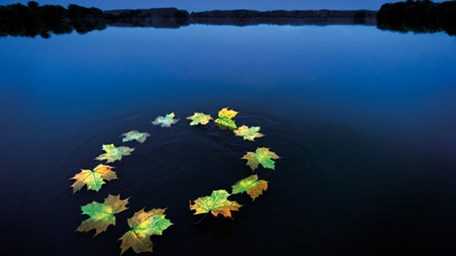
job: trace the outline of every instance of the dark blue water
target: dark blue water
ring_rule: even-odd
[[[178,29],[111,28],[81,36],[77,34],[54,36],[50,39],[0,38],[0,135],[1,255],[116,255],[120,252],[118,239],[128,228],[126,219],[141,208],[168,207],[168,216],[175,224],[161,237],[153,237],[155,255],[388,255],[427,252],[437,255],[453,255],[456,248],[456,40],[444,34],[404,34],[382,31],[366,26],[263,26],[241,27],[193,25]],[[215,189],[228,189],[234,182],[252,173],[239,157],[258,146],[267,146],[282,156],[275,171],[259,170],[259,175],[270,182],[270,189],[253,203],[244,196],[234,198],[245,206],[230,220],[209,217],[196,226],[199,219],[188,210],[188,201],[208,194]],[[121,144],[120,134],[133,129],[150,132],[151,136],[143,145],[128,143],[136,149],[132,155],[115,164],[119,179],[106,184],[99,193],[84,190],[72,195],[70,178],[82,168],[93,168],[97,163],[93,158],[101,153],[101,144],[110,143]],[[227,105],[239,111],[238,124],[259,125],[267,136],[252,144],[214,127],[190,127],[185,119],[168,129],[153,127],[150,123],[155,117],[173,111],[180,119],[199,111],[216,115],[218,109]],[[95,238],[73,231],[85,217],[80,215],[80,206],[95,200],[100,201],[109,193],[130,197],[130,210],[117,215],[117,225]]]

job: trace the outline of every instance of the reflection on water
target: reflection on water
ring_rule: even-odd
[[[111,26],[132,27],[176,28],[193,24],[220,25],[230,25],[241,26],[267,24],[276,25],[343,25],[353,24],[376,25],[376,12],[364,10],[350,11],[333,11],[329,10],[307,11],[269,11],[239,10],[209,11],[188,13],[187,11],[179,10],[175,8],[164,8],[162,9],[123,10],[105,11],[105,17]]]
[[[0,132],[1,136],[0,189],[3,196],[0,218],[8,235],[2,237],[1,255],[117,255],[120,243],[116,240],[129,228],[125,220],[141,208],[168,207],[167,215],[175,223],[164,236],[154,237],[155,255],[213,255],[215,250],[219,255],[292,254],[297,250],[307,255],[364,255],[387,254],[392,251],[407,254],[432,250],[435,255],[452,249],[456,210],[455,168],[456,137],[455,40],[444,33],[412,35],[378,30],[372,26],[249,26],[245,27],[193,25],[176,30],[107,27],[104,31],[90,33],[84,36],[66,35],[46,40],[8,37],[0,39]],[[258,174],[270,182],[270,189],[254,202],[236,198],[245,207],[231,220],[208,218],[196,226],[197,220],[188,209],[188,201],[219,188],[229,188],[233,182],[252,174],[240,157],[258,146],[267,146],[281,156],[275,171],[259,170]],[[136,149],[132,155],[118,163],[115,170],[120,179],[105,184],[99,193],[82,191],[72,195],[70,178],[82,168],[93,168],[98,162],[93,159],[101,153],[101,144],[121,144],[121,134],[134,129],[151,134],[144,144],[124,143]],[[150,124],[156,117],[173,111],[179,119],[198,111],[216,116],[218,109],[225,106],[238,110],[237,123],[259,126],[266,136],[252,144],[212,126],[191,128],[183,119],[170,128],[161,128]],[[117,225],[95,238],[73,231],[85,217],[80,216],[80,205],[102,200],[108,193],[131,197],[130,210],[119,213]]]

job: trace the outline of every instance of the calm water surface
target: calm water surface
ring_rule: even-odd
[[[77,34],[54,36],[50,39],[0,38],[0,139],[1,255],[116,255],[120,252],[118,239],[128,228],[126,219],[141,208],[168,207],[168,216],[175,224],[161,237],[154,237],[154,255],[297,255],[403,255],[426,251],[439,255],[454,255],[456,244],[456,39],[443,34],[399,34],[365,26],[263,26],[241,27],[195,25],[178,29],[111,28],[81,36]],[[252,173],[239,157],[259,146],[270,147],[281,156],[276,171],[258,170],[259,175],[270,181],[270,189],[253,203],[244,196],[234,198],[245,206],[232,220],[209,218],[195,226],[200,217],[188,211],[188,200],[209,194],[214,189],[229,189],[234,182]],[[94,167],[102,145],[108,143],[121,144],[120,134],[133,129],[150,132],[151,138],[144,144],[127,143],[136,149],[133,155],[115,164],[119,179],[106,184],[99,193],[85,190],[72,195],[69,178],[81,169]],[[184,118],[170,129],[153,127],[150,122],[157,116],[173,111],[182,119],[198,110],[216,115],[218,109],[227,105],[239,111],[238,124],[259,125],[267,136],[252,143],[212,127],[190,127]],[[96,238],[73,231],[85,217],[80,215],[80,205],[101,200],[109,193],[130,197],[130,210],[117,215],[117,225]]]

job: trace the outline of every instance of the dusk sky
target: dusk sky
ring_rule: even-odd
[[[288,10],[293,9],[368,9],[375,10],[379,9],[382,4],[388,2],[396,2],[398,1],[376,0],[289,0],[36,0],[41,4],[55,4],[66,5],[70,3],[74,3],[84,6],[94,6],[102,9],[137,8],[173,7],[191,11],[221,9],[252,9],[261,10],[284,9]],[[29,1],[11,0],[1,0],[2,4],[16,3],[19,2],[25,3]]]

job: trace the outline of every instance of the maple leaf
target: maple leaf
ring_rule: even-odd
[[[218,118],[214,121],[220,129],[225,130],[233,130],[237,128],[237,126],[234,120],[231,120],[239,113],[235,111],[227,108],[222,108],[218,113]]]
[[[146,140],[150,135],[149,133],[145,132],[143,133],[136,130],[133,130],[122,134],[123,137],[122,142],[127,142],[135,140],[140,143],[144,143]]]
[[[112,169],[113,167],[106,165],[100,164],[92,170],[83,170],[70,179],[75,181],[71,186],[73,189],[73,193],[74,193],[80,190],[85,186],[87,186],[87,190],[93,190],[98,192],[101,189],[102,185],[106,183],[105,180],[107,181],[114,180],[118,178],[116,174]]]
[[[193,126],[201,124],[201,125],[205,125],[209,123],[209,121],[213,119],[210,115],[207,115],[203,113],[197,112],[196,112],[191,116],[187,117],[188,120],[191,120],[190,125]]]
[[[259,196],[262,195],[263,191],[266,191],[268,187],[268,182],[264,180],[258,180],[258,176],[256,175],[252,175],[239,181],[234,185],[232,187],[232,194],[237,194],[247,192],[247,194],[251,197],[253,201]]]
[[[161,125],[161,127],[171,127],[171,125],[176,123],[180,120],[178,119],[174,119],[175,115],[173,111],[172,113],[167,114],[163,117],[164,116],[158,116],[153,122],[152,120],[152,124],[157,125]]]
[[[217,190],[212,192],[211,196],[201,197],[196,199],[193,204],[190,200],[189,205],[190,210],[195,210],[194,215],[209,213],[209,212],[216,217],[220,214],[226,217],[232,218],[231,211],[239,211],[239,208],[243,206],[239,204],[235,201],[231,201],[227,198],[231,195],[225,190]]]
[[[87,232],[94,229],[96,230],[95,237],[102,232],[106,231],[109,226],[116,224],[116,219],[115,214],[119,213],[128,209],[126,206],[128,203],[128,198],[124,200],[120,199],[120,195],[115,196],[109,195],[105,198],[103,203],[93,201],[93,202],[83,206],[81,206],[82,214],[88,215],[90,217],[83,221],[79,226],[76,231],[81,232]]]
[[[271,169],[274,170],[275,168],[275,159],[279,159],[280,158],[276,153],[269,150],[270,149],[265,147],[261,147],[256,149],[256,152],[248,152],[240,159],[244,159],[247,160],[247,165],[253,170],[257,169],[259,164],[260,164],[265,168]]]
[[[255,138],[259,138],[264,136],[263,134],[259,132],[261,128],[257,126],[258,127],[250,127],[243,125],[238,128],[239,129],[234,130],[234,134],[235,132],[236,136],[240,136],[243,137],[244,140],[254,141]]]
[[[121,247],[121,255],[131,247],[135,253],[148,252],[152,252],[152,243],[150,239],[150,235],[162,235],[163,231],[172,225],[171,221],[165,218],[166,217],[164,213],[166,209],[153,209],[147,212],[143,209],[133,214],[135,215],[128,219],[128,224],[131,229],[124,234],[119,240],[123,241],[122,242]]]
[[[130,153],[134,151],[134,148],[124,147],[126,146],[117,147],[113,144],[102,145],[102,150],[106,151],[105,152],[105,153],[100,155],[95,159],[100,161],[104,160],[108,163],[110,163],[121,160],[123,156],[127,156],[132,154]]]

